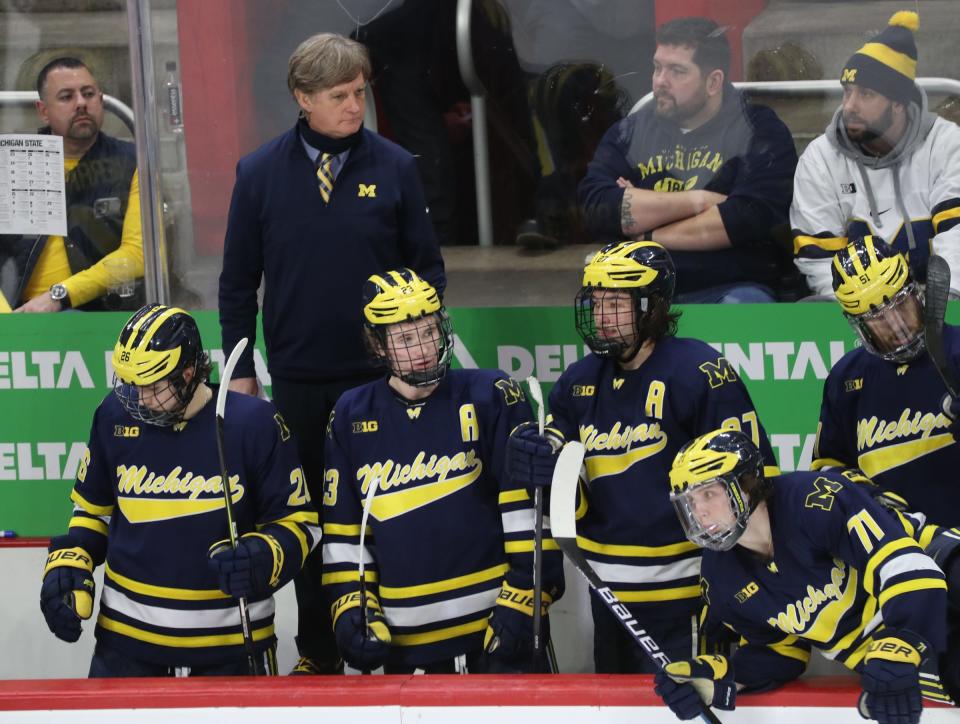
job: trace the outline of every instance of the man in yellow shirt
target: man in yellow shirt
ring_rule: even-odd
[[[124,300],[107,297],[110,281],[106,261],[110,259],[126,259],[128,268],[137,279],[143,275],[143,251],[135,148],[133,144],[112,138],[100,130],[103,122],[103,95],[95,78],[83,62],[75,58],[62,57],[51,61],[39,72],[37,112],[45,127],[40,132],[63,136],[68,236],[40,236],[0,237],[0,270],[12,268],[14,272],[1,290],[15,312],[54,312],[69,308],[90,310],[127,308]],[[137,307],[142,301],[135,296],[129,302]]]

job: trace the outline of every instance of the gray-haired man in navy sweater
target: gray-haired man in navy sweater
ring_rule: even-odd
[[[264,281],[263,328],[274,401],[296,437],[311,497],[319,510],[323,490],[323,436],[330,412],[341,392],[379,376],[363,346],[359,303],[363,284],[369,275],[400,267],[411,267],[442,293],[445,286],[444,266],[429,218],[415,159],[400,147],[363,128],[365,90],[371,67],[365,47],[339,35],[323,33],[304,40],[289,59],[288,85],[301,111],[296,126],[240,160],[230,208],[219,292],[219,304],[224,350],[228,353],[242,336],[255,340],[259,285]],[[342,667],[334,644],[329,614],[320,593],[321,562],[318,547],[295,580],[299,613],[297,645],[301,657],[293,673],[334,673]],[[231,389],[256,395],[257,385],[251,345],[239,361]]]

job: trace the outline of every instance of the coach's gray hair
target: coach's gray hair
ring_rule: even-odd
[[[321,33],[308,38],[299,45],[289,59],[287,83],[291,94],[296,90],[309,94],[351,81],[362,73],[364,79],[369,79],[371,72],[371,61],[366,47],[356,41],[334,33]]]

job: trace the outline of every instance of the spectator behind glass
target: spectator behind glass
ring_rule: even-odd
[[[928,254],[935,253],[947,259],[953,274],[953,296],[957,297],[960,281],[960,162],[960,131],[955,124],[928,111],[927,96],[914,82],[918,56],[914,33],[919,29],[919,15],[903,10],[891,16],[888,26],[853,54],[842,69],[843,100],[823,135],[813,140],[805,150],[797,168],[791,216],[796,266],[806,275],[808,285],[817,297],[833,298],[831,269],[834,255],[856,237],[878,236],[907,257],[913,275],[919,281],[925,280]]]
[[[322,33],[303,41],[290,58],[287,83],[301,113],[294,127],[240,160],[228,218],[219,300],[224,350],[231,350],[240,338],[256,339],[259,285],[264,281],[263,328],[274,400],[296,437],[311,499],[318,507],[322,499],[324,474],[323,441],[330,411],[343,391],[381,376],[370,361],[362,341],[359,299],[366,278],[393,268],[410,267],[442,293],[445,283],[443,263],[427,212],[415,159],[402,148],[363,128],[366,86],[371,66],[365,46],[336,34]],[[319,552],[308,557],[302,573],[295,579],[299,614],[297,644],[300,657],[295,673],[335,673],[341,666],[333,638],[329,611],[320,593],[321,559]],[[255,395],[258,389],[251,344],[240,360],[230,389]]]
[[[0,288],[16,312],[54,312],[66,309],[100,310],[137,308],[143,303],[141,284],[133,296],[123,300],[109,290],[111,279],[107,267],[111,259],[124,259],[132,277],[143,277],[143,250],[135,146],[131,143],[114,139],[101,131],[104,116],[102,91],[88,67],[79,59],[61,56],[44,65],[37,78],[37,113],[45,126],[38,132],[63,136],[68,236],[0,235]]]
[[[722,28],[708,18],[679,18],[658,28],[653,77],[654,101],[608,129],[578,189],[587,227],[599,241],[652,239],[669,249],[677,267],[677,303],[774,301],[773,286],[790,263],[786,253],[779,250],[773,237],[786,227],[797,156],[789,130],[770,108],[749,104],[727,80],[731,52]]]

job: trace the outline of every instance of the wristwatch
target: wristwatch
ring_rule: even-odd
[[[49,293],[52,300],[60,302],[63,310],[71,307],[68,291],[63,284],[58,283],[51,286]]]

